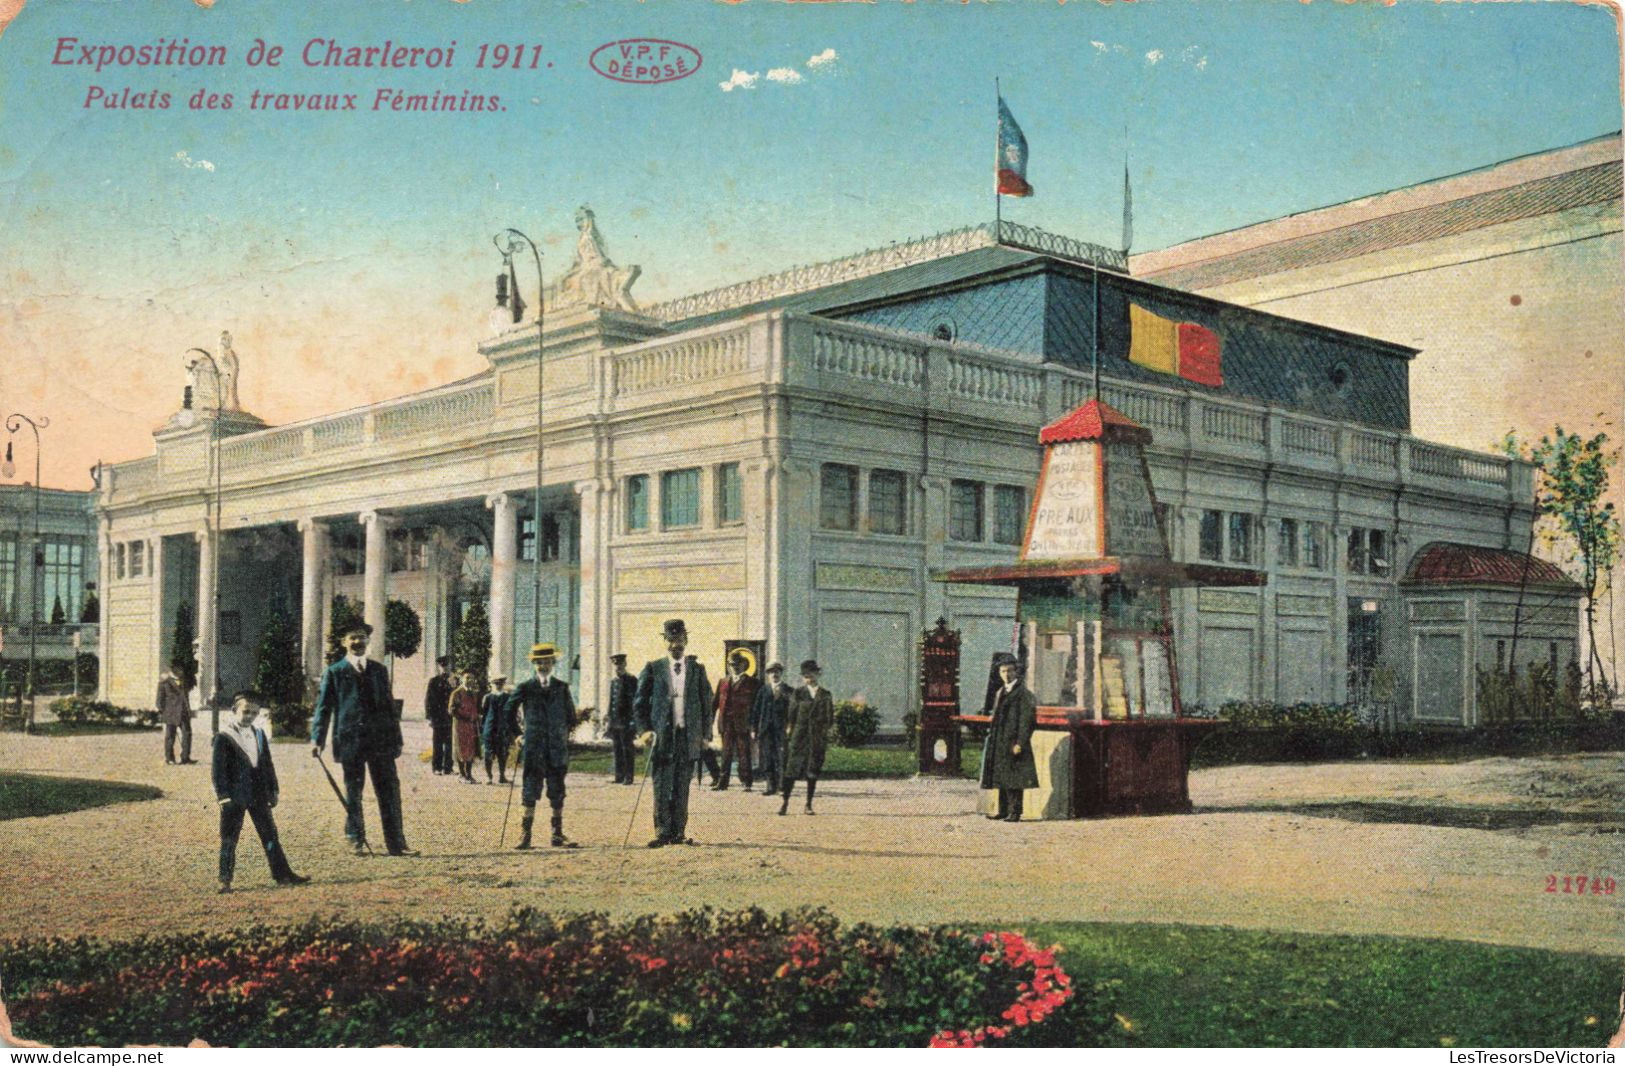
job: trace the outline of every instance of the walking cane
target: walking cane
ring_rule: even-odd
[[[524,759],[516,759],[516,764],[509,782],[510,785],[501,833],[499,840],[499,849],[505,847],[505,834],[510,814],[514,788],[518,780]],[[521,740],[519,751],[523,752],[523,744]]]
[[[639,789],[623,840],[623,848],[629,844],[630,836],[641,801],[641,797],[648,783],[652,770],[654,744],[651,742],[647,756],[645,774]]]
[[[316,757],[335,795],[340,801],[348,816],[354,813],[350,804],[340,789],[318,749]],[[376,856],[363,834],[362,843],[366,848],[369,856]]]

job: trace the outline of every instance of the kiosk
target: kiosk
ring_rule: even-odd
[[[1143,451],[1151,432],[1096,398],[1040,431],[1043,463],[1019,560],[1007,566],[957,569],[936,576],[946,582],[1009,585],[1018,589],[1017,626],[1012,643],[1040,709],[1033,745],[1041,786],[1024,797],[1026,818],[1057,818],[1189,811],[1188,770],[1193,744],[1219,723],[1182,717],[1169,590],[1181,586],[1260,586],[1266,575],[1255,570],[1172,562]],[[959,715],[959,724],[986,724],[987,715]]]

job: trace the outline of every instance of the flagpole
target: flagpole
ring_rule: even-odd
[[[1100,377],[1100,310],[1099,283],[1101,266],[1098,260],[1092,264],[1093,284],[1092,339],[1092,359],[1093,397],[1098,403],[1101,394]]]
[[[996,98],[995,113],[995,245],[1002,242],[1002,196],[999,183],[999,168],[1002,163],[1001,154],[1000,128],[1001,116],[999,110],[999,105],[1002,98],[999,79],[996,75],[995,82]]]

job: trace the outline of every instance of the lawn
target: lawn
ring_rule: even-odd
[[[1058,923],[1025,926],[1026,935],[1040,944],[1061,943],[1060,965],[1074,975],[1118,980],[1118,1012],[1128,1021],[1137,1043],[1146,1046],[1446,1046],[1473,1047],[1603,1046],[1617,1026],[1623,968],[1621,959],[1459,942],[1367,937],[1335,937],[1182,926]]]
[[[154,799],[163,796],[160,789],[146,785],[0,771],[0,820],[55,815],[111,804]]]

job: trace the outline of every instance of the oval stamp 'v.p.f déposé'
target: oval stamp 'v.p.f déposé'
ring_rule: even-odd
[[[657,39],[625,39],[600,46],[591,53],[589,64],[599,74],[610,79],[633,84],[659,84],[678,80],[697,72],[703,61],[700,52],[691,46],[679,42]]]

